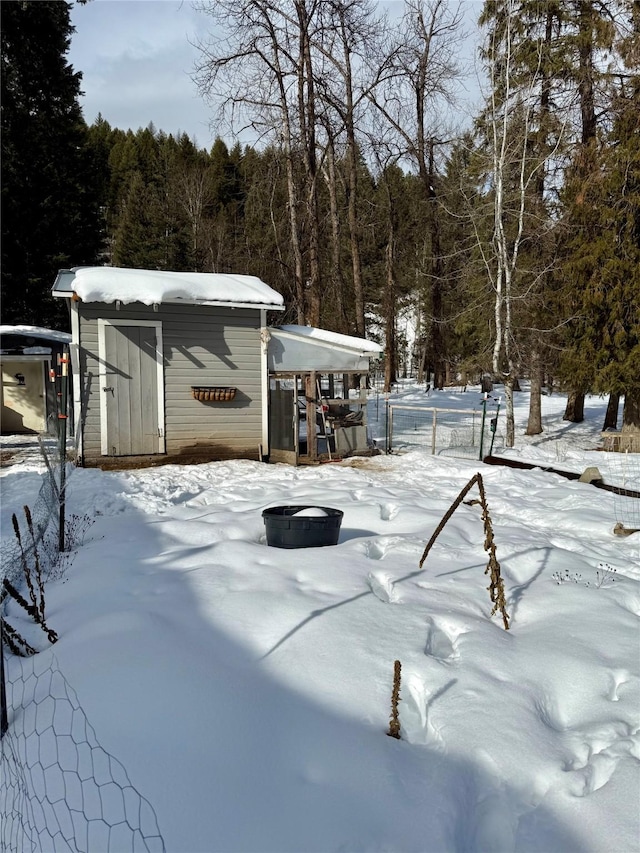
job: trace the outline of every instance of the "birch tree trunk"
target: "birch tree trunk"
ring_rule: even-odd
[[[491,84],[488,117],[490,128],[492,159],[491,179],[493,186],[494,215],[491,254],[485,261],[494,292],[494,319],[493,370],[496,378],[503,377],[505,388],[506,445],[512,447],[515,441],[513,394],[517,381],[513,342],[518,331],[513,324],[513,308],[518,296],[515,289],[519,272],[519,257],[532,190],[547,157],[543,156],[533,163],[530,154],[536,83],[539,68],[533,68],[527,76],[521,71],[517,72],[514,51],[517,5],[513,0],[506,0],[503,7],[504,17],[500,34],[494,29],[490,35],[486,52]]]

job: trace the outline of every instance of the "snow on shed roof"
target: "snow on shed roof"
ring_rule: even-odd
[[[363,353],[382,353],[383,347],[376,343],[357,337],[349,336],[318,328],[298,325],[283,325],[274,328],[294,335],[311,338],[318,341],[331,344],[349,349],[353,349]]]
[[[0,325],[0,335],[16,335],[34,338],[57,341],[63,343],[70,343],[72,338],[71,334],[55,330],[45,328],[26,325]]]
[[[183,302],[189,304],[215,304],[242,307],[262,307],[280,311],[284,305],[283,297],[256,276],[210,273],[177,272],[106,267],[81,267],[60,271],[53,288],[54,295],[70,297],[74,293],[85,302],[113,303],[117,300],[123,303],[141,302],[148,305],[170,302]]]
[[[289,374],[310,371],[317,371],[321,373],[339,373],[368,372],[371,358],[378,355],[382,349],[379,345],[363,339],[345,335],[318,328],[294,325],[271,326],[268,348],[268,368],[272,373]]]

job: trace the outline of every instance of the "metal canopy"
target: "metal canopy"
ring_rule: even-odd
[[[270,338],[268,345],[268,366],[270,374],[289,375],[307,372],[330,373],[368,373],[370,359],[378,357],[382,349],[379,345],[363,339],[342,335],[311,327],[295,326],[269,327]]]

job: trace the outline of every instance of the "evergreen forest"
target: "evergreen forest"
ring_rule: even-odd
[[[585,393],[610,395],[606,427],[618,427],[618,402],[624,397],[622,427],[640,429],[640,3],[627,0],[485,0],[480,19],[482,95],[473,118],[460,123],[457,99],[465,70],[458,52],[465,24],[458,4],[444,0],[405,0],[403,16],[390,22],[371,0],[220,0],[198,4],[214,38],[202,37],[194,77],[218,135],[210,150],[152,125],[133,131],[112,127],[101,117],[87,126],[80,110],[81,74],[65,58],[73,34],[68,1],[2,3],[2,321],[68,329],[66,310],[49,296],[57,269],[90,264],[181,271],[255,274],[285,296],[287,311],[274,322],[307,324],[380,341],[387,389],[408,371],[439,388],[488,374],[505,385],[508,426],[510,401],[521,377],[532,382],[529,434],[541,433],[540,395],[553,386],[569,391],[566,420],[581,421]],[[234,140],[239,129],[250,130],[257,141],[244,146]],[[407,317],[417,331],[415,342],[406,340]]]

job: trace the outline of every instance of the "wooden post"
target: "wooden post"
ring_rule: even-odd
[[[328,376],[329,395],[329,399],[335,399],[335,381],[334,374],[330,373]]]
[[[317,450],[316,421],[316,411],[317,407],[316,400],[317,389],[316,391],[317,376],[315,372],[305,375],[306,416],[307,426],[307,454],[311,460],[316,460],[318,455]]]

